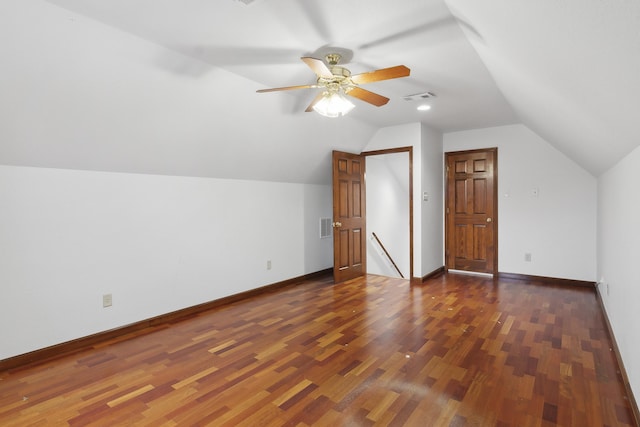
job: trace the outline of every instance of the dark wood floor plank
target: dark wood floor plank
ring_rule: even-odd
[[[332,426],[635,426],[632,412],[597,300],[592,289],[551,283],[445,274],[415,286],[404,280],[370,276],[334,285],[325,279],[311,280],[202,312],[183,321],[160,325],[95,345],[92,349],[25,368],[0,373],[0,426],[49,425],[95,425]]]

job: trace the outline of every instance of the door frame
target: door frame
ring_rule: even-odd
[[[449,239],[449,227],[451,227],[449,216],[447,212],[449,204],[449,187],[448,172],[447,168],[449,155],[489,152],[493,153],[493,201],[493,214],[492,218],[493,240],[494,251],[493,258],[493,276],[497,278],[498,272],[498,255],[499,251],[498,236],[498,218],[499,214],[498,209],[498,147],[491,147],[478,149],[444,152],[444,163],[443,167],[444,175],[444,217],[445,221],[444,232],[444,249],[445,271],[454,270],[449,264],[447,253],[450,244]],[[472,270],[470,273],[474,273]]]
[[[360,154],[364,157],[365,161],[368,156],[402,153],[407,152],[409,157],[408,161],[409,185],[409,244],[409,279],[412,284],[415,281],[414,276],[414,238],[413,205],[413,147],[409,146],[377,150],[361,152]],[[366,182],[366,174],[365,176],[365,184]]]

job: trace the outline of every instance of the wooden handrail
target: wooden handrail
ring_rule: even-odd
[[[404,277],[402,273],[396,264],[393,260],[389,253],[378,237],[375,233],[376,232],[372,232],[372,234],[375,239],[382,249],[387,257],[394,267],[400,276],[400,277],[404,279]]]

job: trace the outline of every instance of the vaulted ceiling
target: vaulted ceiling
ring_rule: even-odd
[[[604,1],[600,0],[421,0],[7,0],[0,3],[0,43],[3,59],[0,75],[0,164],[160,174],[319,183],[328,183],[330,150],[360,151],[380,127],[420,122],[443,133],[516,123],[526,125],[594,175],[603,172],[640,144],[638,125],[640,88],[640,4],[637,0]],[[366,88],[391,99],[387,105],[378,108],[355,99],[356,108],[346,117],[332,119],[304,112],[318,89],[258,94],[257,89],[315,83],[315,76],[299,57],[321,57],[332,50],[342,54],[353,74],[403,64],[412,69],[409,77],[368,84]],[[429,92],[437,96],[428,99],[406,100],[407,96]],[[425,113],[415,109],[423,101],[433,107]]]

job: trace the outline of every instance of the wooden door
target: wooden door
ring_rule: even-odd
[[[366,274],[366,242],[365,225],[366,221],[365,210],[365,183],[364,179],[365,167],[365,156],[341,152],[333,151],[333,198],[334,254],[334,281],[337,283]]]
[[[446,166],[445,250],[445,263],[447,269],[452,269],[497,274],[497,200],[495,196],[497,192],[497,148],[492,149],[447,153],[445,158]]]

